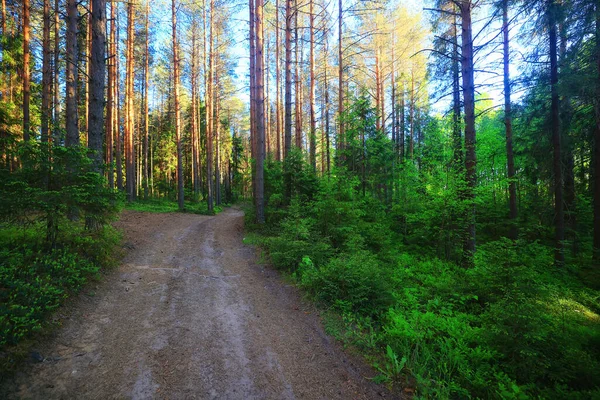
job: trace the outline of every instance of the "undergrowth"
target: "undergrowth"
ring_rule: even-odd
[[[376,381],[399,385],[417,398],[587,399],[600,397],[600,293],[578,278],[577,267],[554,268],[551,248],[541,243],[503,239],[489,240],[479,246],[474,268],[466,269],[451,261],[439,259],[428,251],[420,251],[413,241],[415,230],[421,229],[422,214],[410,237],[397,228],[398,209],[390,211],[371,194],[361,195],[357,180],[339,170],[328,179],[315,181],[310,178],[310,167],[300,162],[288,205],[280,194],[285,184],[285,174],[276,163],[268,163],[266,186],[268,190],[267,224],[256,226],[252,209],[247,210],[248,241],[264,248],[272,265],[288,273],[311,298],[327,310],[326,329],[337,338],[360,349],[379,372]],[[417,220],[416,216],[404,211],[403,221]]]
[[[124,203],[124,208],[130,210],[145,212],[160,213],[164,213],[179,212],[178,203],[175,201],[167,199],[148,199],[146,200],[140,199],[133,202],[128,202]],[[185,201],[185,208],[184,212],[205,215],[214,215],[222,212],[222,206],[214,206],[214,212],[210,214],[206,202]]]

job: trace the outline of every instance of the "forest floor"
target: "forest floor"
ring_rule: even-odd
[[[125,254],[121,267],[109,272],[100,283],[90,285],[54,318],[62,319],[62,326],[35,349],[36,362],[27,362],[3,391],[8,398],[169,399],[372,399],[392,397],[386,389],[367,379],[376,373],[325,334],[317,310],[302,299],[297,289],[287,284],[277,272],[259,264],[256,250],[243,244],[243,212],[234,207],[214,216],[173,213],[163,214],[124,211],[116,226],[124,231]]]

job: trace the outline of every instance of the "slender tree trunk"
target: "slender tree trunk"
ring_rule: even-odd
[[[114,128],[115,142],[115,155],[116,161],[117,183],[117,187],[120,192],[124,189],[123,179],[122,156],[122,152],[123,144],[121,138],[121,114],[120,99],[119,68],[119,20],[118,3],[115,4],[116,12],[116,38],[114,46],[115,46],[115,75],[114,79],[115,95],[115,107],[116,111]]]
[[[594,162],[594,185],[593,200],[594,204],[593,209],[594,214],[593,253],[593,257],[596,267],[600,267],[600,5],[596,4],[596,24],[595,28],[596,54],[597,71],[598,75],[596,81],[596,91],[597,95],[595,101],[595,109],[596,123],[594,135],[594,148],[593,152]]]
[[[292,50],[291,46],[292,30],[292,0],[286,0],[286,14],[285,51],[286,55],[285,64],[285,138],[285,149],[284,156],[287,158],[291,150],[292,134]]]
[[[23,137],[24,141],[29,141],[31,127],[30,122],[30,0],[23,0],[23,74],[22,78],[23,82]]]
[[[148,97],[149,81],[149,25],[150,1],[146,0],[145,31],[144,74],[144,97],[143,101],[144,105],[144,113],[143,117],[144,123],[143,154],[143,172],[142,177],[144,189],[144,199],[148,199],[149,193],[149,174],[148,167],[149,145],[149,106],[148,102],[149,96]]]
[[[336,142],[337,151],[343,150],[344,146],[344,125],[342,119],[344,110],[343,75],[343,34],[342,25],[343,11],[342,0],[338,0],[338,86],[339,90],[338,95],[338,122],[339,126],[338,131],[338,138]]]
[[[92,164],[95,171],[100,173],[102,169],[103,150],[104,104],[104,96],[106,65],[105,55],[106,37],[106,0],[92,0],[91,25],[91,55],[88,82],[89,91],[88,122],[88,147],[91,151]]]
[[[453,27],[453,58],[452,62],[453,84],[453,152],[454,150],[453,158],[455,166],[457,172],[462,172],[464,163],[463,145],[462,141],[461,124],[461,108],[460,85],[460,63],[458,28],[457,16],[454,16]]]
[[[76,0],[67,0],[67,21],[66,44],[66,137],[65,146],[79,146],[78,115],[77,93],[78,77],[78,49],[77,40],[78,22],[79,14]]]
[[[194,201],[197,201],[199,193],[199,159],[198,136],[197,113],[198,102],[197,89],[197,83],[198,73],[197,68],[196,37],[198,29],[196,17],[194,17],[192,25],[191,73],[190,81],[191,85],[191,117],[190,122],[192,149],[192,182],[194,197]]]
[[[276,0],[275,7],[276,21],[275,19],[276,42],[275,59],[276,81],[276,144],[277,148],[276,153],[276,157],[277,161],[282,161],[281,150],[281,104],[280,99],[281,95],[280,90],[281,81],[280,72],[280,48],[279,17],[280,13],[279,8],[279,0]]]
[[[221,205],[221,177],[220,170],[221,166],[220,161],[220,85],[218,71],[219,73],[218,62],[215,66],[215,88],[214,97],[214,107],[215,113],[214,113],[215,153],[215,201],[216,205]],[[218,43],[218,34],[217,39],[216,43]]]
[[[136,199],[136,156],[134,140],[134,53],[133,49],[134,43],[134,14],[133,3],[127,3],[127,16],[128,20],[127,25],[126,58],[126,83],[125,87],[126,91],[125,100],[125,132],[126,184],[127,200],[131,202]]]
[[[295,22],[294,26],[295,48],[295,73],[294,77],[296,97],[295,108],[295,144],[298,149],[302,149],[302,88],[300,75],[301,71],[302,58],[303,52],[300,44],[302,39],[299,36],[299,28],[298,17],[299,11],[298,4],[298,0],[295,0]]]
[[[181,139],[180,100],[179,99],[180,71],[179,58],[179,54],[177,38],[177,23],[176,0],[172,0],[172,37],[173,59],[173,67],[174,81],[173,85],[174,89],[175,127],[175,133],[177,152],[177,175],[178,197],[178,206],[180,211],[183,211],[185,207],[184,198],[184,186],[183,163],[183,155]]]
[[[511,89],[509,63],[510,59],[509,40],[508,0],[503,0],[503,46],[504,68],[505,119],[504,117],[506,137],[507,167],[509,186],[509,218],[511,222],[510,231],[509,235],[511,239],[516,240],[518,236],[517,215],[517,198],[516,194],[515,169],[512,140],[512,122],[511,99]]]
[[[213,111],[212,107],[213,103],[213,81],[214,77],[213,72],[213,63],[214,59],[213,48],[214,5],[214,0],[210,0],[210,4],[209,41],[208,63],[205,102],[206,114],[206,153],[207,175],[207,208],[210,213],[214,212],[213,175],[213,148],[212,125]]]
[[[330,119],[329,96],[328,76],[327,74],[328,70],[327,59],[328,48],[326,42],[325,46],[324,57],[324,82],[325,122],[325,137],[326,141],[325,145],[326,157],[326,169],[328,176],[330,175],[331,159],[330,151],[331,147],[330,142]]]
[[[256,199],[255,193],[256,187],[256,120],[257,122],[256,113],[256,46],[256,30],[255,26],[256,22],[255,17],[255,0],[249,0],[249,19],[250,61],[250,128],[251,150],[251,157],[254,162],[251,166],[253,197],[254,202]]]
[[[376,85],[375,96],[375,102],[377,107],[376,130],[380,130],[382,125],[381,102],[380,96],[381,94],[381,79],[379,57],[379,49],[377,48],[375,52],[375,81]]]
[[[43,53],[42,68],[42,93],[41,116],[41,139],[42,143],[46,143],[50,142],[50,120],[51,112],[50,108],[52,92],[52,79],[51,56],[50,31],[50,24],[51,20],[50,13],[50,0],[43,0],[43,32],[42,49]]]
[[[411,161],[414,157],[414,145],[415,139],[414,141],[415,129],[415,115],[414,117],[415,109],[415,85],[414,70],[411,69],[411,81],[410,104],[409,114],[410,120],[410,148],[409,146],[410,157]]]
[[[548,12],[550,51],[550,56],[551,104],[551,129],[552,135],[553,157],[554,188],[555,206],[555,263],[559,266],[564,264],[564,232],[563,183],[561,146],[561,137],[560,109],[558,89],[558,63],[557,40],[557,28],[556,17],[557,7],[554,0],[548,0]]]
[[[116,14],[115,5],[112,1],[110,4],[110,29],[108,49],[109,49],[108,59],[109,61],[108,65],[106,117],[105,127],[106,133],[106,166],[108,183],[110,189],[114,189],[114,175],[113,160],[115,117],[115,64],[117,61],[115,51],[116,29]]]
[[[399,140],[398,147],[401,162],[403,162],[405,157],[405,140],[406,124],[405,101],[405,89],[404,82],[400,82],[400,129],[398,140]]]
[[[55,0],[54,7],[54,38],[53,61],[53,104],[53,139],[56,144],[58,144],[60,140],[60,133],[59,129],[60,125],[59,118],[60,120],[60,101],[59,97],[60,89],[59,82],[60,68],[59,64],[60,42],[60,37],[59,32],[60,24],[59,13],[60,15],[59,0]]]
[[[464,247],[463,266],[468,267],[473,266],[476,247],[475,206],[476,168],[476,154],[475,149],[476,141],[475,118],[475,100],[474,77],[473,52],[471,9],[472,5],[471,0],[462,0],[460,8],[462,27],[462,72],[463,92],[465,116],[465,145],[466,153],[465,160],[466,182],[467,185],[465,197],[468,205],[467,217],[466,221],[467,225],[467,235]]]
[[[264,206],[264,167],[265,147],[264,104],[263,60],[263,36],[262,32],[263,20],[263,4],[264,0],[256,0],[256,22],[255,26],[256,32],[256,78],[257,92],[256,105],[257,127],[256,181],[255,203],[256,205],[256,217],[257,223],[262,224],[265,222]]]
[[[310,109],[310,161],[314,172],[316,172],[316,128],[315,81],[315,58],[314,54],[315,50],[315,36],[314,27],[315,23],[314,4],[314,0],[310,0],[310,53],[309,57],[310,69],[310,91],[309,95]]]

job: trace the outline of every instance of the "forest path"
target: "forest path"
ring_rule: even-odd
[[[284,283],[278,274],[257,264],[255,250],[243,244],[243,212],[231,207],[215,217],[176,213],[158,214],[125,211],[116,225],[124,230],[126,253],[120,268],[109,272],[93,293],[90,287],[62,311],[63,325],[38,351],[46,361],[29,364],[17,376],[8,397],[41,399],[66,398],[107,399],[370,399],[390,396],[384,390],[362,377],[373,372],[347,355],[324,333],[314,309],[302,301],[296,289]]]

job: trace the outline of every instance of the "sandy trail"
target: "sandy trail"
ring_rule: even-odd
[[[38,350],[47,361],[25,365],[5,395],[11,398],[51,399],[56,398],[113,399],[365,399],[389,397],[386,391],[365,379],[364,375],[373,376],[373,372],[346,354],[325,334],[313,309],[302,301],[296,289],[284,283],[277,273],[257,264],[254,249],[243,245],[243,213],[236,209],[228,209],[215,217],[181,214],[159,214],[124,212],[117,225],[125,231],[126,254],[121,267],[108,275],[90,297],[91,288],[78,297],[64,312],[63,326]]]

